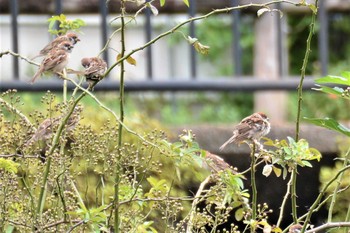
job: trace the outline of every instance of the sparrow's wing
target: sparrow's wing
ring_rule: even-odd
[[[63,63],[67,62],[68,54],[63,50],[53,50],[53,51],[49,53],[47,57],[43,60],[44,70],[45,71],[52,70],[57,66]]]
[[[66,36],[59,36],[48,44],[40,51],[40,55],[46,55],[53,49],[57,47],[57,45],[58,45],[62,42],[68,39],[64,37]]]

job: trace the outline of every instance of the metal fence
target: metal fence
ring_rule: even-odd
[[[243,77],[241,60],[242,54],[240,45],[241,35],[241,12],[236,10],[232,12],[232,31],[233,35],[232,48],[233,65],[235,68],[235,72],[231,79],[226,79],[204,80],[198,79],[197,68],[197,56],[193,46],[189,46],[190,66],[190,76],[187,81],[174,80],[160,81],[153,80],[152,46],[147,48],[147,63],[146,67],[147,81],[131,81],[126,83],[125,88],[126,91],[245,91],[268,90],[295,90],[298,80],[293,78],[282,78],[278,80],[273,80],[262,83],[253,77]],[[50,90],[54,91],[61,90],[61,82],[51,81],[44,82],[33,85],[29,85],[19,79],[19,58],[13,56],[13,65],[12,69],[13,77],[12,81],[5,81],[0,84],[0,91],[14,89],[26,91],[41,91]],[[327,74],[328,60],[328,13],[325,6],[325,0],[322,0],[319,6],[319,23],[320,23],[318,35],[319,53],[319,60],[321,64],[323,74]],[[17,53],[21,53],[18,46],[18,23],[17,21],[19,4],[18,0],[10,0],[11,30],[12,50]],[[99,0],[99,12],[101,19],[101,26],[102,30],[101,37],[103,44],[108,38],[108,25],[106,21],[108,10],[105,0]],[[144,16],[146,21],[144,25],[145,29],[145,37],[146,41],[151,40],[152,16],[150,9],[146,9]],[[119,86],[118,81],[105,80],[96,87],[95,91],[108,90],[116,90]],[[196,15],[197,10],[196,1],[190,0],[190,6],[188,10],[189,17]],[[62,14],[62,0],[55,0],[55,14]],[[196,25],[192,21],[189,26],[189,35],[194,38],[196,34]],[[277,22],[278,28],[278,41],[282,41],[282,33],[281,24]],[[309,89],[313,84],[312,80],[306,80],[304,88]],[[278,57],[282,60],[283,53],[279,42],[278,47]],[[239,4],[238,0],[231,0],[232,6],[236,6]],[[108,50],[103,55],[104,59],[108,61]]]

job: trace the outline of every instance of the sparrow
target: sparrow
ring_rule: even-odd
[[[258,140],[269,133],[271,126],[270,127],[269,118],[263,113],[259,112],[251,115],[243,119],[238,125],[234,127],[233,134],[234,135],[225,142],[220,148],[219,148],[221,152],[228,144],[233,143],[240,143],[247,140],[250,140],[257,144],[258,144]]]
[[[60,123],[64,115],[62,115],[58,117],[45,119],[43,122],[41,122],[37,129],[31,138],[26,142],[26,146],[28,146],[38,141],[46,141],[52,138],[52,133],[56,130]],[[69,117],[65,126],[66,132],[69,132],[73,130],[76,126],[80,119],[80,114],[82,110],[82,106],[76,106],[74,110],[70,117]]]
[[[301,230],[303,226],[299,224],[296,224],[292,225],[289,229],[289,233],[300,233]]]
[[[83,58],[81,61],[82,66],[85,68],[84,74],[86,78],[86,79],[89,83],[89,86],[95,85],[98,82],[102,79],[103,79],[104,75],[107,70],[107,64],[103,59],[96,57],[91,57],[89,58]]]
[[[67,34],[59,36],[52,41],[48,44],[41,50],[39,54],[32,58],[33,59],[34,59],[41,56],[45,56],[52,50],[57,47],[63,42],[67,41],[71,43],[73,46],[80,40],[77,35],[77,34],[73,32],[72,32],[67,33]]]
[[[228,169],[232,170],[232,173],[235,174],[237,173],[228,163],[224,161],[224,159],[218,156],[207,151],[206,152],[205,157],[205,161],[204,166],[208,169],[212,171],[212,173],[217,173],[224,170]]]
[[[62,72],[62,71],[68,63],[68,62],[73,46],[70,42],[66,41],[63,41],[56,47],[49,52],[41,63],[41,64],[38,70],[30,82],[31,84],[34,83],[37,78],[41,76],[43,72],[50,71],[57,73]]]

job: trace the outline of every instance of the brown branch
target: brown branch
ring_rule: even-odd
[[[309,230],[304,232],[307,233],[313,233],[321,231],[324,231],[325,229],[341,227],[350,227],[350,222],[330,222]]]
[[[24,159],[29,158],[41,158],[38,156],[32,156],[28,155],[30,156],[26,156],[19,154],[0,154],[0,158],[10,158],[15,157],[26,158]]]
[[[11,55],[15,57],[22,58],[20,59],[24,60],[30,64],[37,65],[35,66],[40,66],[40,64],[35,62],[32,60],[19,54],[14,52],[10,50],[5,51],[0,53],[0,58],[4,55]]]
[[[83,220],[73,220],[69,221],[65,220],[62,220],[55,222],[47,225],[42,228],[42,230],[48,229],[54,227],[55,227],[61,224],[72,223],[78,223],[82,221]]]

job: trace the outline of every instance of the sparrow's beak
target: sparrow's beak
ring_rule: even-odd
[[[75,39],[77,43],[79,41],[81,40],[78,38]]]

